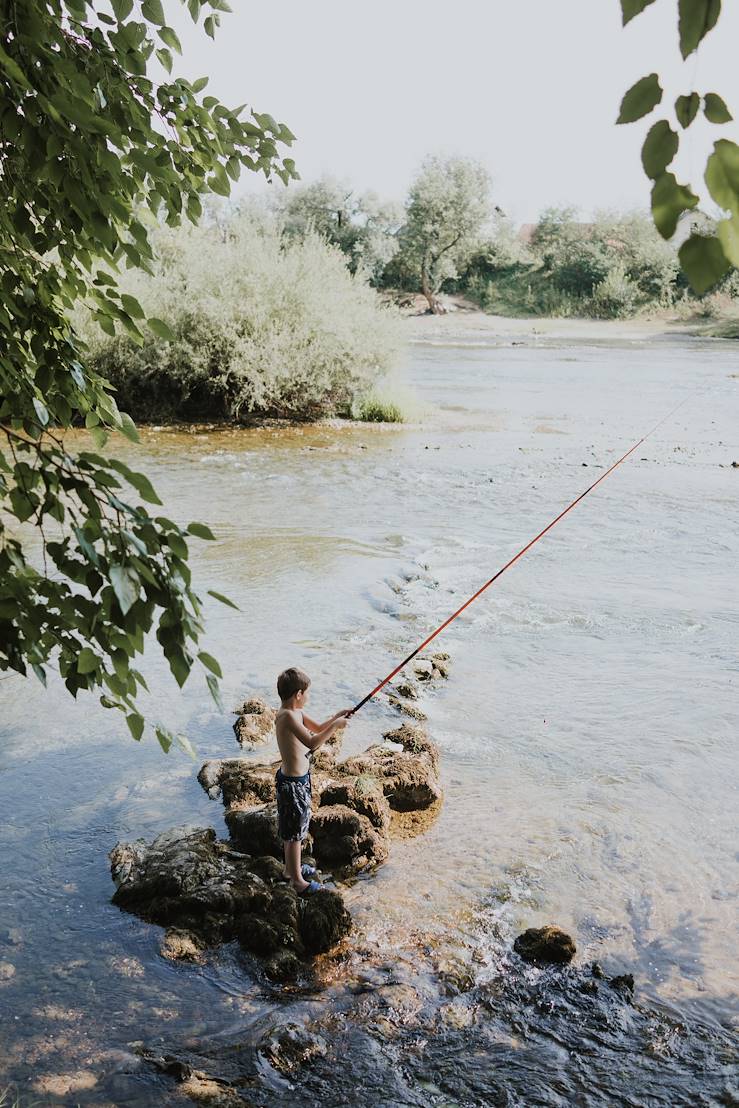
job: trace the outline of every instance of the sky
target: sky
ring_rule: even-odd
[[[739,116],[739,68],[735,61],[739,32],[739,3],[726,4],[717,28],[707,36],[698,53],[683,64],[678,50],[676,0],[659,0],[623,29],[619,0],[378,0],[360,5],[352,0],[230,0],[235,12],[224,15],[214,43],[189,20],[177,0],[166,0],[165,8],[184,45],[177,71],[190,79],[209,75],[209,90],[230,107],[245,102],[287,124],[298,139],[290,152],[304,181],[328,174],[401,202],[422,159],[429,154],[472,156],[484,164],[492,176],[494,202],[517,223],[534,221],[546,206],[575,205],[585,219],[596,210],[646,208],[650,188],[640,163],[640,146],[650,122],[615,126],[621,95],[635,80],[655,70],[663,79],[666,104],[690,90],[719,92]],[[737,126],[715,127],[700,119],[685,133],[676,164],[678,176],[700,188],[706,158],[716,137],[739,138]],[[283,188],[279,181],[270,186],[246,174],[236,191]]]

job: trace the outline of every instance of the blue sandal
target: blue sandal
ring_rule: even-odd
[[[305,878],[313,877],[317,872],[317,868],[305,862],[301,867],[301,875]]]
[[[305,898],[313,895],[324,888],[318,881],[313,880],[312,879],[306,888],[298,893],[299,896]]]

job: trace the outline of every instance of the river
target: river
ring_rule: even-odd
[[[521,344],[450,337],[411,343],[404,373],[419,398],[419,421],[402,426],[336,425],[254,429],[146,429],[139,448],[121,444],[119,454],[151,477],[173,519],[208,521],[218,541],[192,543],[195,583],[228,594],[242,612],[209,602],[206,648],[223,662],[226,708],[253,694],[273,700],[274,677],[285,665],[300,665],[312,675],[314,715],[353,704],[419,640],[681,399],[685,406],[438,639],[452,657],[450,679],[425,699],[429,733],[441,748],[445,801],[440,817],[426,835],[394,844],[389,863],[346,893],[355,922],[354,955],[328,975],[323,992],[276,994],[229,947],[213,953],[202,968],[170,964],[157,953],[161,930],[115,909],[106,854],[119,839],[146,838],[181,822],[225,829],[220,803],[209,800],[194,778],[202,759],[238,753],[230,725],[195,679],[180,694],[154,650],[147,656],[148,714],[192,737],[199,759],[134,742],[94,697],[73,702],[55,679],[47,690],[13,675],[0,680],[0,774],[2,879],[0,893],[0,1081],[45,1104],[148,1105],[191,1103],[165,1078],[140,1063],[134,1045],[252,1042],[276,1012],[301,1022],[333,996],[344,1007],[363,965],[392,966],[409,983],[429,947],[474,966],[476,989],[490,988],[517,930],[553,921],[577,938],[579,964],[597,959],[610,973],[634,973],[639,1010],[695,1035],[696,1048],[664,1051],[658,1072],[622,1025],[614,1034],[622,1046],[618,1067],[597,1044],[573,1068],[571,1042],[553,1056],[552,1035],[530,1026],[524,1073],[512,1045],[475,1027],[474,1058],[456,1078],[449,1036],[425,1038],[426,1077],[405,1066],[403,1086],[382,1084],[399,1061],[388,1042],[366,1028],[350,1081],[344,1065],[322,1073],[320,1091],[305,1089],[302,1103],[331,1105],[738,1104],[736,1058],[728,1044],[738,1013],[736,779],[739,505],[739,377],[734,344],[680,337],[618,342],[535,339]],[[299,1095],[261,1058],[242,1104],[271,1105]],[[396,721],[384,704],[371,704],[350,723],[344,750],[360,750]]]

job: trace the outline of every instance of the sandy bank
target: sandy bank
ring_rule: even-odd
[[[616,320],[602,320],[575,318],[514,318],[487,314],[470,306],[468,302],[449,303],[450,311],[444,316],[434,316],[412,311],[405,316],[403,323],[405,334],[410,341],[459,342],[467,344],[476,342],[493,343],[497,340],[506,343],[542,340],[569,340],[604,343],[676,338],[688,340],[700,335],[701,324],[695,321],[682,321],[664,318]]]

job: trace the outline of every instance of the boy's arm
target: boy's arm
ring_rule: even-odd
[[[306,716],[303,711],[303,720],[306,725],[311,731],[316,732],[326,727],[334,721],[347,715],[349,710],[341,710],[335,714],[323,723],[318,723]]]
[[[344,715],[333,718],[314,732],[305,726],[305,722],[299,720],[294,714],[290,713],[287,721],[289,729],[298,740],[311,751],[315,750],[330,737],[334,731],[346,725],[346,719]]]

